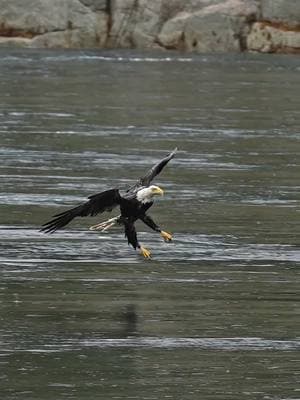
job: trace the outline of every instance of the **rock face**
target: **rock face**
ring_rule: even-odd
[[[162,1],[158,0],[148,1],[150,0],[114,0],[111,4],[111,28],[109,34],[108,47],[137,48],[148,48],[154,46],[156,36],[159,32],[160,28],[160,12]]]
[[[149,48],[174,49],[191,52],[233,52],[248,51],[271,52],[300,52],[300,0],[147,0],[26,0],[26,8],[23,0],[0,0],[0,46],[9,46],[63,48]]]
[[[94,12],[88,7],[78,0],[26,0],[26,8],[23,0],[0,0],[0,42],[3,44],[9,44],[14,43],[21,46],[38,47],[99,47],[105,44],[107,37],[107,25],[108,17],[106,13],[102,11]]]
[[[253,25],[250,33],[247,39],[247,49],[255,51],[273,53],[300,53],[300,31],[295,31],[288,27],[284,25],[264,22],[258,22]]]
[[[246,35],[249,30],[249,23],[257,18],[258,14],[258,8],[256,2],[250,0],[246,2],[241,0],[228,0],[204,7],[199,11],[191,13],[181,13],[165,23],[158,38],[159,42],[165,47],[169,47],[182,48],[188,51],[205,52],[235,52],[243,49]],[[178,42],[176,45],[176,36]]]
[[[262,12],[262,19],[266,21],[270,21],[283,23],[290,26],[299,27],[300,23],[300,2],[297,0],[262,0],[261,8]]]
[[[260,19],[261,20],[253,24],[249,35],[247,38],[247,50],[265,52],[290,53],[300,53],[300,1],[296,0],[262,0],[261,8],[262,14]]]

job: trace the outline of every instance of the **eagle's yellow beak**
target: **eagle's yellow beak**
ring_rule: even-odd
[[[152,189],[152,193],[156,195],[164,195],[164,191],[159,187],[156,187]]]

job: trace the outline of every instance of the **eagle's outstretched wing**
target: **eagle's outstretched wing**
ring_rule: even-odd
[[[93,195],[89,196],[89,201],[86,202],[76,207],[55,215],[53,219],[43,225],[41,231],[48,233],[52,233],[61,228],[65,226],[72,220],[76,217],[94,216],[105,211],[111,211],[115,207],[120,204],[120,195],[118,189],[112,189]]]
[[[175,155],[177,151],[176,147],[172,152],[160,161],[153,166],[143,177],[139,178],[139,179],[135,185],[131,187],[128,191],[134,191],[138,188],[142,186],[149,186],[151,182],[162,170],[166,165]]]

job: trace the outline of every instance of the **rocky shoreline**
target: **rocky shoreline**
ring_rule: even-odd
[[[0,47],[52,48],[126,48],[149,49],[171,49],[199,53],[254,51],[268,53],[300,53],[300,0],[127,0],[25,0],[0,0]]]

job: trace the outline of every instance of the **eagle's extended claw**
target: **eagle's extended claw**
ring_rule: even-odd
[[[150,251],[145,248],[141,246],[140,249],[141,253],[145,258],[149,259],[151,258],[151,254]]]
[[[119,217],[118,215],[118,217],[114,217],[98,224],[90,227],[89,230],[101,230],[99,231],[103,232],[107,230],[111,227],[115,225],[116,224]]]
[[[165,242],[169,242],[172,241],[172,235],[170,233],[163,231],[160,232],[160,233]]]

